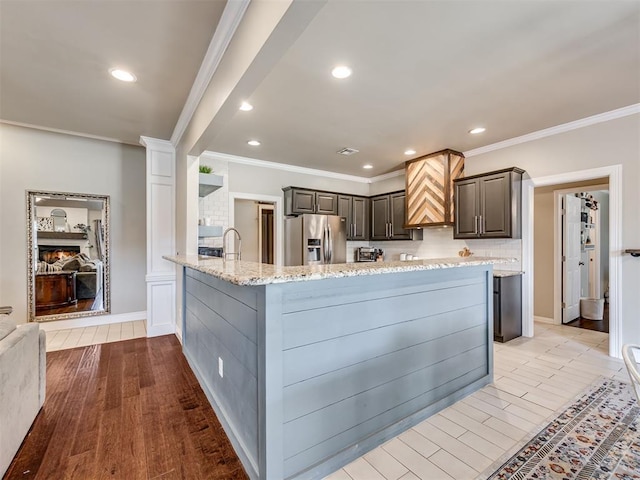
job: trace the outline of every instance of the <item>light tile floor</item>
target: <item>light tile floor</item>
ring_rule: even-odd
[[[143,320],[129,322],[119,323],[89,327],[50,331],[46,332],[47,340],[46,351],[53,351],[85,346],[138,338],[146,336],[146,321]]]
[[[407,480],[414,479],[437,480],[486,478],[482,473],[499,459],[512,454],[537,431],[560,413],[565,406],[600,376],[612,377],[629,382],[623,361],[608,357],[608,334],[571,327],[535,323],[535,338],[517,338],[505,344],[494,343],[494,382],[384,444],[329,476],[325,480]]]

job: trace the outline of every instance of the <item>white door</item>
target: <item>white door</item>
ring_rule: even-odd
[[[563,225],[563,243],[562,282],[562,323],[567,323],[579,317],[580,313],[580,269],[581,245],[580,239],[581,231],[581,200],[573,194],[565,194],[563,201],[564,206]]]

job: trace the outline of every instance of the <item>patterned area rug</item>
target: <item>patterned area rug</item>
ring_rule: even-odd
[[[601,379],[590,387],[588,391],[547,426],[488,478],[498,480],[550,479],[557,480],[569,480],[640,479],[640,410],[630,385],[613,379]]]

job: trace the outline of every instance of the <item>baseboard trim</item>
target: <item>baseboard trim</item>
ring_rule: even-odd
[[[176,330],[175,325],[171,324],[165,324],[157,326],[147,326],[147,338],[172,334],[176,335]]]
[[[147,312],[146,311],[141,311],[118,314],[100,315],[88,317],[46,322],[39,322],[40,329],[47,331],[53,331],[66,329],[87,327],[120,323],[142,320],[146,319]]]
[[[534,322],[538,322],[548,324],[557,324],[553,318],[539,316],[535,316],[534,314]]]

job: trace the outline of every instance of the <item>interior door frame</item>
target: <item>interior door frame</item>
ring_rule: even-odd
[[[609,184],[609,256],[610,260],[609,273],[609,355],[621,359],[621,307],[622,257],[623,253],[622,244],[622,165],[617,164],[603,167],[540,177],[529,178],[523,181],[523,201],[522,264],[524,272],[523,279],[523,336],[534,337],[533,292],[534,252],[533,232],[534,208],[534,189],[538,187],[598,179],[608,176]],[[554,285],[554,290],[558,291],[558,285]]]

